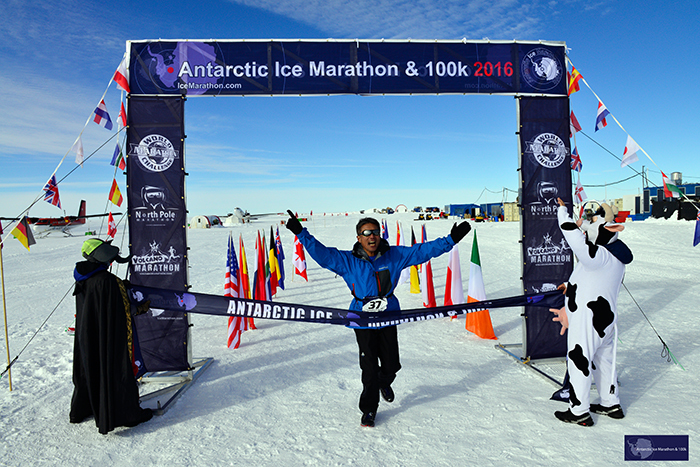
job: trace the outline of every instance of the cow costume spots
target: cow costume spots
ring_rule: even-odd
[[[613,222],[614,216],[610,207],[604,204],[592,221],[580,221],[576,223],[572,220],[563,202],[559,199],[558,222],[565,239],[579,260],[566,285],[565,296],[566,317],[562,317],[563,311],[557,310],[558,319],[565,326],[568,318],[568,367],[571,389],[568,413],[557,412],[557,419],[582,424],[579,420],[588,415],[590,408],[591,377],[599,390],[601,406],[610,407],[619,405],[616,368],[617,301],[625,270],[625,265],[632,261],[632,253],[622,241],[618,240],[618,233],[625,227]]]

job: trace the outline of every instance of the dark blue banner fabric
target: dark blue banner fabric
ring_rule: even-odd
[[[567,97],[558,98],[522,97],[519,101],[519,111],[521,159],[521,221],[523,240],[523,282],[525,293],[539,293],[553,290],[568,279],[573,269],[573,255],[557,224],[557,198],[561,198],[568,206],[572,205],[569,128],[569,101]],[[525,356],[533,359],[558,357],[566,355],[566,337],[560,335],[561,324],[552,321],[553,313],[539,308],[525,307],[526,335]]]
[[[406,310],[389,312],[362,312],[317,306],[305,305],[227,297],[216,295],[179,291],[133,285],[130,290],[132,300],[136,305],[148,301],[150,308],[146,315],[160,316],[165,313],[173,314],[186,312],[215,315],[248,317],[264,319],[295,321],[342,325],[354,328],[373,328],[454,316],[486,309],[529,306],[543,309],[560,308],[564,303],[564,295],[559,291],[488,300],[452,306]]]
[[[127,198],[128,202],[130,251],[132,255],[130,280],[133,284],[171,288],[177,290],[187,290],[186,219],[184,177],[184,100],[181,96],[169,97],[152,97],[130,96],[128,103],[127,158]],[[184,370],[189,368],[187,353],[187,332],[189,325],[187,317],[180,313],[164,313],[157,316],[138,315],[135,320],[141,350],[146,371]]]
[[[565,49],[564,43],[461,41],[375,41],[357,40],[287,41],[213,41],[157,41],[129,42],[129,80],[132,95],[279,95],[312,94],[430,94],[445,93],[567,96]]]

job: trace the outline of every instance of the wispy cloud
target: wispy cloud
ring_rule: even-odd
[[[544,1],[535,0],[524,2],[513,0],[473,0],[469,1],[447,0],[358,0],[350,2],[341,0],[332,1],[312,0],[302,2],[291,0],[228,0],[234,3],[262,9],[308,24],[337,37],[435,39],[480,39],[487,37],[494,39],[514,39],[520,37],[530,37],[534,34],[546,31],[541,19],[546,11],[552,7]]]

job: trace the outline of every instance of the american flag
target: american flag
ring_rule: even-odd
[[[239,298],[238,267],[238,263],[231,233],[229,236],[226,268],[224,290],[224,296]],[[238,348],[240,344],[240,337],[244,327],[244,318],[231,316],[228,322],[228,337],[227,344],[228,348]]]
[[[61,207],[58,188],[55,174],[54,173],[43,189],[45,191],[44,200],[60,209]]]
[[[572,150],[571,159],[571,169],[575,171],[580,172],[582,168],[582,163],[576,147],[575,146],[573,152]]]

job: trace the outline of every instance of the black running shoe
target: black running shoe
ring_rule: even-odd
[[[391,387],[387,385],[387,387],[380,388],[380,393],[382,397],[385,401],[390,403],[394,401],[395,396],[393,391]]]
[[[618,404],[610,407],[606,407],[599,404],[590,404],[590,411],[594,413],[607,416],[614,419],[621,419],[625,416],[623,411],[620,405]]]
[[[370,412],[363,414],[363,415],[361,419],[361,426],[366,427],[373,427],[375,426],[375,422],[376,412]]]
[[[577,424],[583,426],[593,426],[594,424],[593,420],[589,413],[587,412],[579,416],[575,415],[569,409],[566,411],[559,411],[555,412],[556,418],[564,422]]]

